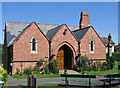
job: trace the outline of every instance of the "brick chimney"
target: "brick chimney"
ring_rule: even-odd
[[[80,24],[79,22],[79,27],[80,29],[85,28],[89,26],[90,26],[89,17],[89,16],[88,12],[82,12],[81,15]]]

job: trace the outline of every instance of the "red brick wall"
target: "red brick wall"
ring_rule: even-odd
[[[105,46],[100,39],[91,26],[90,28],[81,41],[80,46],[80,51],[82,56],[87,55],[85,56],[89,57],[90,60],[91,58],[94,59],[106,59],[106,47]],[[91,39],[93,39],[95,43],[95,50],[93,54],[91,53],[90,52],[89,44]]]
[[[74,36],[71,34],[71,32],[68,30],[68,28],[66,27],[66,25],[63,25],[63,27],[59,31],[54,37],[51,43],[51,49],[52,49],[52,53],[55,53],[55,59],[57,55],[57,53],[60,47],[62,47],[65,44],[70,47],[71,50],[73,51],[73,54],[75,59],[75,54],[77,54],[77,50],[78,50],[78,43],[77,40],[74,38]],[[67,31],[66,31],[66,35],[63,35],[64,30],[67,29]],[[66,42],[62,43],[64,41],[68,42],[68,43],[65,43]],[[62,44],[60,44],[61,42]],[[70,43],[69,45],[68,43]],[[72,47],[72,46],[74,46]],[[73,47],[75,47],[73,48]],[[75,63],[73,62],[73,63]],[[70,45],[71,44],[71,45]]]
[[[81,14],[80,25],[80,29],[85,28],[89,26],[90,26],[89,17],[89,16],[88,12],[82,12]]]
[[[48,41],[38,28],[34,22],[23,34],[17,41],[13,46],[13,61],[24,61],[30,60],[28,61],[33,60],[38,60],[42,58],[43,59],[49,60],[47,59],[49,58],[45,58],[45,56],[49,56],[49,46]],[[37,45],[37,49],[38,53],[36,54],[32,54],[30,53],[31,49],[30,41],[33,37],[37,38],[38,43]],[[14,62],[13,65],[13,74],[15,73],[17,68],[20,68],[20,64],[17,62],[18,63]],[[25,67],[34,66],[35,66],[35,62],[30,62],[26,63],[28,62],[25,62],[23,68]],[[30,64],[28,66],[28,63]]]
[[[47,56],[49,56],[49,46],[48,41],[35,24],[34,22],[17,41],[13,46],[13,61],[22,61],[39,60],[41,58],[47,60],[49,59],[44,57]],[[82,56],[85,55],[91,59],[106,59],[106,48],[98,36],[95,32],[92,27],[91,27],[85,35],[81,41],[80,46],[80,52]],[[56,60],[57,53],[61,46],[62,47],[65,43],[73,52],[74,60],[78,52],[78,43],[74,36],[71,33],[68,29],[66,25],[63,25],[62,27],[54,37],[51,42],[51,54],[55,53],[55,58]],[[37,49],[38,53],[36,54],[32,54],[30,53],[31,49],[30,41],[32,37],[36,37],[38,42]],[[95,43],[95,51],[92,55],[90,52],[89,44],[91,39],[93,39]],[[20,71],[20,62],[14,62],[13,64],[13,68],[12,73],[15,75],[17,67]],[[23,62],[23,69],[32,66],[34,67],[36,63],[37,62]],[[67,35],[63,35],[63,33],[65,29],[67,29],[66,34]],[[73,59],[73,63],[75,63],[74,61]]]
[[[21,66],[20,68],[21,63],[19,62],[14,62],[13,65],[12,73],[13,72],[12,74],[16,74],[17,72],[17,67],[18,69],[20,74],[21,70]],[[22,67],[23,65],[22,70],[22,72],[24,72],[24,68],[29,68],[30,66],[34,67],[36,64],[36,62],[21,62],[23,63]]]

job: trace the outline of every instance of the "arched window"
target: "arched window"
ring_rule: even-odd
[[[36,51],[36,41],[33,37],[32,42],[32,51]]]
[[[94,53],[95,49],[94,45],[95,47],[95,43],[93,39],[91,39],[89,45],[90,49],[90,53]]]
[[[37,43],[38,43],[36,38],[34,37],[30,40],[31,48],[31,54],[37,54]]]
[[[91,51],[93,51],[93,41],[91,41]]]

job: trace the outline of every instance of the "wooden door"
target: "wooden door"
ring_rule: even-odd
[[[61,69],[59,70],[63,70],[64,68],[64,50],[62,49],[58,51],[57,56],[58,67]]]

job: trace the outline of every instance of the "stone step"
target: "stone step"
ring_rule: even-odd
[[[79,72],[72,70],[67,70],[67,73],[70,74],[81,74]],[[64,70],[60,70],[59,74],[60,72],[60,74],[64,74]]]

